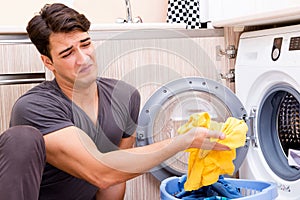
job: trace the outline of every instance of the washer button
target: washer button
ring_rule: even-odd
[[[280,53],[280,50],[277,48],[275,48],[272,53],[272,60],[276,61],[279,57]]]

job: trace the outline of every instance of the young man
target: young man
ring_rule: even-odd
[[[54,73],[55,79],[40,84],[29,91],[16,102],[12,111],[11,126],[25,125],[36,128],[44,136],[40,138],[35,134],[26,134],[21,141],[30,144],[26,148],[40,147],[31,150],[18,152],[15,157],[11,157],[4,162],[0,157],[0,165],[8,160],[14,166],[22,164],[23,166],[7,172],[0,169],[0,173],[7,177],[18,174],[15,182],[22,182],[16,186],[11,181],[2,192],[1,187],[7,183],[0,182],[0,198],[8,199],[76,199],[80,200],[99,199],[123,199],[126,181],[147,171],[182,150],[195,147],[199,148],[221,150],[228,150],[228,147],[215,143],[210,143],[210,137],[224,139],[224,134],[216,132],[210,132],[203,128],[193,129],[186,134],[144,147],[132,148],[139,110],[140,96],[137,90],[124,82],[117,80],[97,77],[97,66],[94,51],[94,47],[88,32],[90,23],[85,16],[62,4],[52,4],[44,7],[39,14],[32,18],[27,27],[27,31],[32,42],[41,54],[41,58],[45,66]],[[18,141],[19,134],[4,133],[0,138],[8,137]],[[32,173],[25,175],[18,172],[24,168]],[[8,148],[7,152],[16,148],[16,142],[13,147]],[[31,178],[35,184],[28,186]],[[20,154],[23,159],[19,160]],[[46,156],[46,160],[42,159]]]

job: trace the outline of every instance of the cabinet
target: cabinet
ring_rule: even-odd
[[[207,4],[208,4],[208,18],[212,21],[213,25],[217,27],[240,26],[250,26],[257,25],[274,24],[290,22],[295,21],[299,22],[300,16],[300,0],[288,0],[284,1],[276,0],[246,0],[242,1],[236,0],[209,0]]]
[[[33,45],[25,39],[27,37],[23,35],[0,35],[0,83],[1,111],[1,121],[0,132],[2,132],[9,127],[9,122],[11,109],[13,105],[17,98],[38,83],[45,80],[45,70],[41,61],[38,53]]]

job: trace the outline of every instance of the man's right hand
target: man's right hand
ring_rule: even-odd
[[[191,141],[189,148],[198,148],[206,150],[221,150],[219,151],[226,150],[224,151],[229,150],[231,149],[228,146],[214,142],[216,139],[220,139],[221,140],[226,138],[226,136],[224,133],[216,131],[213,131],[206,128],[200,127],[195,127],[188,131],[185,135],[187,135]]]

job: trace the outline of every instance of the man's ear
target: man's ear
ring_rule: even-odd
[[[53,66],[53,62],[52,61],[48,56],[42,55],[41,54],[41,58],[44,64],[49,70],[53,72],[55,69]]]

